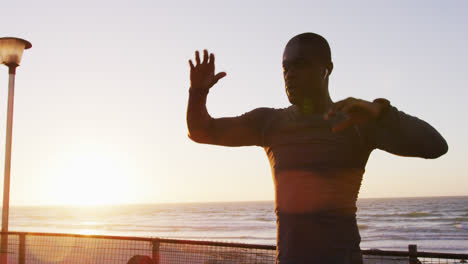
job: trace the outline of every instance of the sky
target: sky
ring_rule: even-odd
[[[468,73],[468,1],[462,1],[209,1],[92,0],[68,1],[58,0],[28,1],[19,0],[2,3],[0,35],[28,39],[34,46],[25,52],[16,78],[10,205],[52,205],[63,204],[86,205],[145,203],[274,200],[274,191],[270,168],[264,150],[258,147],[225,147],[197,144],[188,138],[185,118],[189,84],[189,61],[196,50],[207,49],[216,55],[216,70],[228,73],[210,92],[207,107],[212,117],[235,116],[259,107],[289,107],[284,89],[281,62],[284,46],[294,35],[305,32],[319,33],[330,42],[334,66],[329,87],[332,100],[337,101],[351,96],[371,101],[379,97],[388,98],[399,110],[427,121],[443,135],[449,144],[449,152],[439,159],[403,158],[378,150],[372,153],[367,165],[359,198],[468,195],[467,126],[465,121]],[[0,69],[0,131],[5,131],[8,78],[8,70],[3,65]],[[0,132],[0,160],[4,159],[5,132]]]

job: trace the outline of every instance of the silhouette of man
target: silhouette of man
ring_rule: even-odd
[[[277,219],[277,263],[284,264],[315,263],[327,264],[332,263],[363,263],[360,248],[360,237],[356,221],[356,202],[366,164],[371,151],[377,148],[397,155],[427,158],[436,158],[446,153],[448,149],[447,143],[435,129],[424,121],[397,110],[388,100],[381,98],[371,102],[351,97],[335,103],[329,98],[328,81],[333,69],[329,45],[322,36],[312,33],[303,33],[292,38],[287,44],[283,54],[283,72],[287,96],[292,105],[284,109],[258,108],[237,117],[213,118],[207,113],[206,100],[210,88],[227,74],[223,72],[215,74],[214,55],[204,50],[201,62],[199,51],[195,53],[195,64],[189,60],[191,84],[187,115],[189,136],[194,142],[230,146],[245,146],[254,145],[263,147],[270,161],[275,187],[275,211]]]

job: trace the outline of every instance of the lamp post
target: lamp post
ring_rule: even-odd
[[[14,100],[14,89],[16,69],[20,64],[22,56],[24,50],[32,47],[31,43],[23,39],[11,37],[0,38],[0,63],[6,65],[9,69],[9,84],[8,97],[7,120],[5,152],[4,183],[2,217],[2,224],[1,255],[1,264],[7,263],[8,235],[9,204],[10,182],[11,155],[12,137],[13,106]]]

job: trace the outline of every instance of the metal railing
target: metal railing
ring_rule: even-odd
[[[7,255],[7,264],[26,264],[64,263],[68,264],[79,263],[88,263],[105,264],[109,263],[136,264],[184,264],[188,263],[199,264],[271,264],[275,263],[276,246],[206,241],[179,240],[173,239],[132,237],[89,235],[17,232],[0,233],[3,238],[7,237],[8,243],[7,252],[0,252]],[[415,245],[410,245],[408,251],[362,250],[364,258],[364,264],[393,263],[417,264],[422,263],[465,263],[468,259],[468,254],[435,253],[431,252],[418,252]]]

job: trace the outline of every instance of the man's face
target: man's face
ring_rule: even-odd
[[[322,84],[324,80],[325,67],[316,60],[313,52],[310,47],[308,47],[297,42],[293,43],[289,43],[286,47],[283,54],[283,76],[284,76],[286,92],[289,100],[292,104],[299,104],[305,100],[303,99],[309,99],[316,100],[322,93]]]

